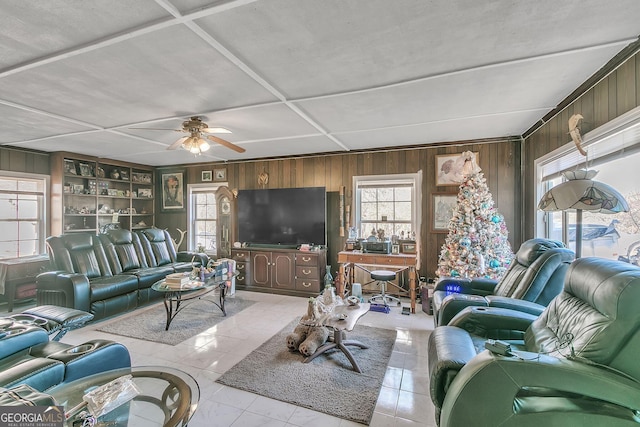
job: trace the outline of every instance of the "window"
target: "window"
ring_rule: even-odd
[[[637,264],[640,254],[631,253],[640,247],[640,187],[638,183],[639,174],[635,170],[640,159],[640,107],[639,107],[586,134],[583,139],[583,147],[587,152],[586,158],[578,153],[573,143],[568,144],[536,161],[536,172],[539,185],[537,192],[537,201],[549,189],[563,181],[562,172],[579,168],[595,169],[599,172],[593,179],[610,185],[624,196],[630,207],[630,212],[612,215],[583,211],[583,231],[582,256],[595,256],[613,259],[634,257]],[[576,210],[561,212],[542,212],[538,210],[538,220],[536,226],[536,235],[561,240],[575,251]]]
[[[45,245],[44,241],[46,234],[46,190],[48,186],[48,178],[40,175],[33,175],[2,172],[0,176],[0,259],[36,255],[45,253]]]
[[[188,214],[190,227],[189,234],[189,250],[203,251],[210,255],[215,256],[217,253],[216,238],[217,222],[217,214],[215,194],[219,186],[193,184],[188,186],[189,199]]]
[[[360,238],[366,238],[382,228],[386,237],[396,236],[407,239],[412,238],[415,232],[416,239],[419,235],[421,213],[420,208],[420,195],[417,189],[421,188],[421,172],[414,174],[354,177],[355,213],[355,228]]]

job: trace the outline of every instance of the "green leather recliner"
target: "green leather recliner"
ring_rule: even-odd
[[[463,310],[448,325],[436,328],[429,339],[429,363],[431,396],[436,408],[436,420],[441,427],[464,426],[563,426],[640,426],[640,280],[640,268],[630,264],[598,258],[581,258],[572,263],[567,273],[563,290],[537,318],[527,313],[491,307],[470,307]],[[524,339],[505,340],[512,348],[506,356],[483,349],[488,337],[508,337],[508,330],[524,332]]]
[[[479,306],[511,308],[539,315],[553,298],[561,292],[565,274],[570,264],[575,258],[575,253],[558,241],[539,238],[533,238],[522,243],[504,276],[499,280],[483,278],[441,278],[436,285],[432,302],[434,315],[433,316],[435,326],[446,325],[455,315],[467,306]],[[512,304],[515,298],[517,305]],[[530,304],[522,303],[527,300]]]

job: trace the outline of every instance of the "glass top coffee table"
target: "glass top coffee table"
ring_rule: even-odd
[[[124,375],[132,375],[132,380],[139,389],[141,393],[128,402],[99,417],[97,425],[122,426],[186,426],[196,410],[200,397],[200,392],[198,384],[192,376],[180,370],[164,366],[143,366],[113,370],[85,377],[66,384],[62,384],[48,390],[47,394],[53,396],[58,404],[63,406],[68,419],[66,424],[71,427],[80,412],[88,410],[86,406],[82,407],[83,397],[86,393]]]
[[[189,282],[180,287],[168,286],[164,279],[153,284],[151,288],[156,291],[164,294],[164,303],[167,315],[165,330],[168,330],[172,321],[179,312],[189,304],[185,302],[199,299],[208,294],[215,291],[219,291],[219,302],[209,299],[204,300],[210,302],[218,307],[224,316],[226,316],[224,303],[228,285],[232,279],[238,275],[237,271],[232,274],[225,274],[207,279],[203,281],[195,280]]]

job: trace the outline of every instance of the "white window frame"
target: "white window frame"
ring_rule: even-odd
[[[194,192],[199,192],[210,191],[214,193],[222,186],[226,186],[227,182],[221,182],[217,183],[189,184],[187,186],[187,217],[189,226],[188,239],[188,251],[197,251],[196,233],[195,226],[195,205],[192,195],[193,197]],[[208,255],[213,257],[217,256],[217,254],[204,250]]]
[[[591,168],[616,157],[621,157],[634,152],[640,151],[640,107],[637,107],[585,134],[582,138],[582,147],[587,153],[586,157],[580,154],[573,142],[568,143],[534,161],[536,189],[535,187],[536,200],[535,207],[536,211],[535,236],[542,237],[547,237],[547,222],[548,214],[537,209],[537,203],[548,189],[546,183],[548,179],[559,176],[564,171],[587,167]],[[567,213],[563,212],[563,232],[566,244],[567,234],[566,226],[567,222]]]
[[[43,183],[42,202],[39,206],[39,212],[38,243],[37,248],[39,255],[47,253],[45,243],[47,235],[48,226],[49,198],[50,177],[47,175],[31,173],[26,173],[7,171],[2,170],[0,173],[0,177],[11,179],[20,179],[41,180]],[[31,256],[34,254],[29,254],[25,255],[20,255],[17,257],[24,257]]]
[[[416,241],[420,239],[422,212],[422,196],[421,192],[422,186],[422,169],[417,172],[405,174],[373,175],[365,176],[354,176],[352,181],[353,187],[352,186],[354,217],[354,225],[359,231],[361,227],[361,198],[360,187],[364,185],[369,186],[373,186],[378,185],[383,186],[387,186],[403,184],[410,184],[412,188],[411,193],[413,202],[412,209],[411,230],[416,232]],[[365,239],[368,236],[358,236]]]

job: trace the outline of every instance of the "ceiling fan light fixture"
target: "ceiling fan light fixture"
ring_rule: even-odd
[[[199,150],[202,152],[206,151],[210,149],[210,145],[205,139],[201,138],[199,138],[198,141]]]

